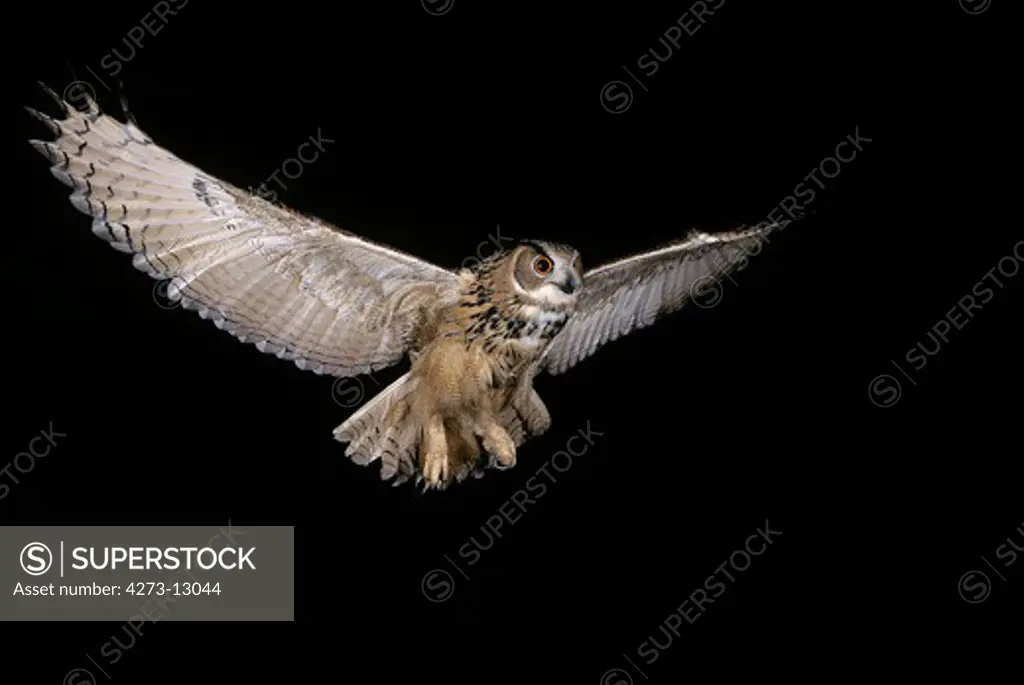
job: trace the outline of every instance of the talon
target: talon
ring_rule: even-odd
[[[499,429],[489,431],[483,443],[485,449],[491,456],[491,466],[500,470],[512,468],[516,462],[516,453],[515,444],[505,431]]]
[[[552,422],[550,416],[545,413],[536,412],[526,421],[526,426],[529,433],[536,436],[545,433],[550,427]]]
[[[527,396],[521,396],[513,407],[521,419],[528,434],[536,436],[545,433],[551,426],[551,417],[545,405],[536,392],[531,390]]]
[[[440,415],[434,415],[425,430],[424,440],[426,444],[421,454],[421,470],[428,487],[437,487],[441,490],[440,485],[448,480],[449,469],[448,448],[442,419]]]
[[[449,468],[447,454],[441,453],[428,453],[424,459],[423,476],[425,483],[425,488],[436,487],[441,490],[441,485],[448,480]]]

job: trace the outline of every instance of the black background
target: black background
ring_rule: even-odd
[[[305,681],[318,673],[347,682],[552,681],[596,684],[613,667],[659,683],[678,679],[702,664],[773,664],[861,640],[914,643],[1022,638],[1023,559],[1006,570],[986,602],[972,606],[957,596],[957,580],[1021,527],[1021,274],[1005,286],[917,372],[903,358],[929,331],[1023,237],[1011,179],[1015,133],[1005,1],[973,17],[954,0],[921,6],[729,0],[650,78],[635,65],[690,3],[553,5],[457,0],[444,16],[431,16],[419,2],[256,4],[191,0],[117,74],[139,125],[161,145],[213,175],[243,187],[259,185],[317,131],[335,142],[279,195],[284,204],[447,267],[456,267],[492,234],[571,243],[591,266],[677,238],[693,227],[713,231],[761,221],[850,133],[872,139],[817,196],[808,219],[790,225],[724,289],[717,307],[689,309],[607,347],[565,375],[537,381],[555,423],[547,434],[524,445],[516,468],[429,495],[379,481],[378,468],[352,465],[330,433],[352,410],[338,405],[331,381],[260,353],[186,311],[165,309],[149,278],[96,238],[25,139],[49,136],[15,104],[56,112],[34,79],[61,91],[75,79],[89,83],[105,110],[118,113],[117,81],[100,63],[153,4],[29,5],[16,28],[27,45],[15,57],[9,142],[4,306],[7,335],[5,452],[12,456],[49,423],[68,436],[0,502],[2,524],[295,525],[297,540],[295,624],[154,624],[109,672],[119,682]],[[55,683],[121,630],[120,624],[6,624],[2,628],[7,668],[24,662],[26,682]],[[652,664],[637,656],[639,645],[765,520],[784,534]],[[579,428],[602,433],[543,496],[462,576],[449,566],[461,547]],[[441,604],[425,599],[420,582],[434,568],[451,573],[455,592]],[[614,79],[632,85],[629,110],[612,115],[602,107],[601,88]],[[902,383],[896,404],[876,407],[869,385],[882,373]],[[403,365],[359,380],[369,395],[404,372]]]

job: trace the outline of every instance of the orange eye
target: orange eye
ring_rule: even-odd
[[[553,266],[551,260],[542,255],[537,257],[536,257],[533,263],[533,267],[536,273],[541,276],[546,276],[551,273]]]

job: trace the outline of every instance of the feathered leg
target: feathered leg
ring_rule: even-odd
[[[526,378],[516,389],[511,400],[512,407],[521,419],[529,434],[535,436],[541,435],[549,429],[551,425],[550,415],[544,403],[532,386],[532,379]]]
[[[473,431],[473,424],[464,417],[458,417],[447,422],[446,426],[448,430],[447,436],[454,479],[459,482],[463,481],[466,477],[475,471],[480,454],[479,444],[476,436]]]

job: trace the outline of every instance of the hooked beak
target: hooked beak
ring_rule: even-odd
[[[579,286],[579,283],[575,277],[570,274],[567,278],[565,282],[557,283],[556,286],[566,294],[571,294],[577,290]]]

